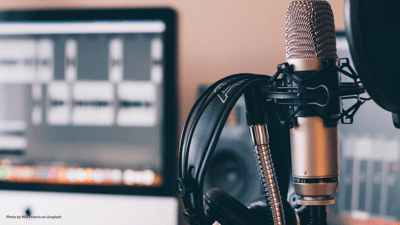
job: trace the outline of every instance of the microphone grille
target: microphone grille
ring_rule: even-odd
[[[329,3],[325,1],[315,1],[310,0],[306,1],[294,1],[289,6],[286,13],[286,59],[305,58],[313,58],[317,57],[328,58],[337,58],[336,41],[335,29],[333,12]]]

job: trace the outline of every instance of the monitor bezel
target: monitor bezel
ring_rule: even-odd
[[[45,9],[23,10],[12,10],[0,11],[0,23],[9,22],[75,22],[108,21],[136,21],[140,20],[153,21],[163,21],[167,27],[163,33],[164,39],[164,81],[163,112],[164,118],[162,128],[164,134],[163,139],[162,161],[163,181],[162,186],[152,187],[132,186],[92,185],[58,184],[36,183],[8,182],[0,181],[0,190],[41,191],[50,192],[91,193],[133,195],[168,196],[175,196],[174,186],[176,175],[177,125],[177,92],[176,88],[177,60],[177,15],[174,9],[165,7],[157,8],[104,8],[100,9],[96,8],[76,9]]]

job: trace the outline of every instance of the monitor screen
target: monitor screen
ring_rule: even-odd
[[[70,10],[46,11],[2,12],[0,19],[0,188],[20,188],[45,187],[49,185],[58,186],[60,190],[84,192],[112,192],[135,193],[131,190],[157,189],[161,190],[170,184],[175,172],[171,169],[175,163],[176,106],[175,101],[175,13],[169,9],[115,9],[113,10]]]

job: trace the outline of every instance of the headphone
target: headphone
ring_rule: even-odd
[[[281,167],[277,172],[281,192],[284,197],[288,191],[290,172],[290,149],[286,144],[290,143],[285,137],[279,123],[277,116],[276,107],[272,107],[273,102],[269,102],[259,94],[261,89],[272,82],[280,72],[278,67],[278,72],[272,77],[264,75],[244,73],[232,75],[224,78],[211,85],[197,100],[192,108],[184,125],[179,146],[179,177],[176,183],[176,189],[182,199],[185,209],[183,214],[190,224],[212,224],[215,220],[222,224],[252,225],[263,224],[272,224],[272,216],[267,202],[264,197],[256,199],[246,206],[242,204],[223,190],[215,189],[209,190],[203,198],[203,188],[205,175],[225,123],[232,109],[240,97],[247,92],[256,90],[257,96],[253,94],[254,100],[262,102],[263,107],[258,109],[262,122],[267,118],[268,129],[273,129],[273,132],[269,132],[271,136],[271,149],[278,149],[284,157],[273,156]],[[295,224],[295,213],[287,201],[282,200],[287,224]],[[251,123],[260,118],[247,115],[247,122]]]

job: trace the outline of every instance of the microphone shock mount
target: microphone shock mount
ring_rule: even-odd
[[[271,79],[271,84],[263,88],[262,91],[267,101],[272,101],[277,105],[288,106],[288,110],[284,114],[279,115],[281,121],[281,125],[286,127],[293,128],[293,118],[301,116],[317,116],[323,119],[326,126],[330,127],[335,126],[336,122],[340,120],[342,124],[352,124],[354,116],[362,104],[372,98],[364,98],[359,95],[365,93],[365,89],[362,85],[359,77],[350,65],[348,58],[342,58],[338,60],[321,60],[322,68],[308,73],[297,73],[293,71],[293,64],[290,64],[290,59],[287,63],[278,64],[277,71]],[[338,84],[332,84],[325,80],[326,84],[312,85],[306,83],[316,77],[320,77],[320,79],[329,79],[329,75],[338,72],[345,76],[351,78],[354,82],[342,82]],[[356,99],[356,103],[345,110],[342,105],[336,105],[341,101],[336,99]],[[333,114],[337,114],[337,116],[330,116]]]

